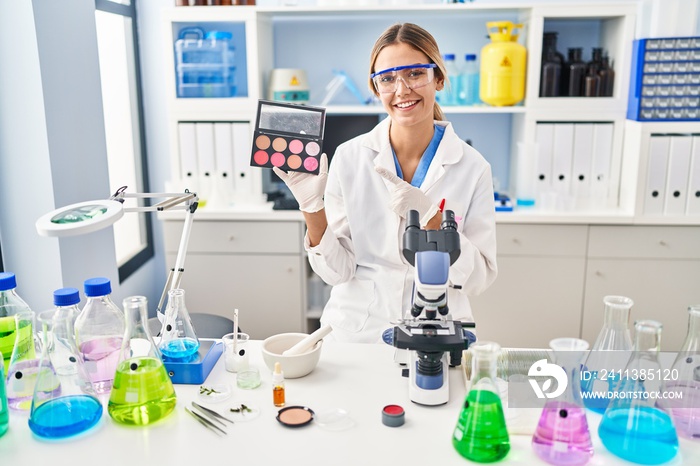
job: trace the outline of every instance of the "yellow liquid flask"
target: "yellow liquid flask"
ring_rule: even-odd
[[[103,413],[103,408],[89,380],[76,346],[70,315],[50,310],[39,314],[38,319],[42,326],[42,350],[28,424],[31,430],[36,436],[47,439],[57,439],[71,437],[88,431],[98,423]]]
[[[15,323],[13,327],[15,330],[14,334],[16,341],[12,351],[6,382],[6,390],[9,407],[14,410],[19,411],[29,412],[37,378],[41,353],[41,344],[35,332],[35,315],[32,311],[24,310],[14,316]]]
[[[123,302],[125,314],[126,328],[108,406],[108,413],[118,423],[143,426],[151,424],[167,416],[174,410],[176,403],[176,395],[171,381],[162,362],[160,354],[149,332],[147,324],[147,300],[144,296],[127,297]]]
[[[454,431],[452,440],[454,448],[466,459],[476,462],[484,463],[497,461],[505,457],[510,449],[509,436],[506,425],[502,404],[495,381],[498,357],[501,351],[499,344],[491,342],[478,342],[468,348],[472,353],[472,369],[471,388],[465,400]]]
[[[679,446],[679,441],[671,416],[656,406],[657,400],[663,396],[664,386],[662,379],[664,375],[658,357],[662,327],[661,323],[650,320],[635,321],[634,350],[630,359],[620,375],[620,380],[616,388],[618,395],[611,400],[599,425],[598,435],[605,447],[612,453],[621,458],[638,464],[659,464],[667,462],[676,456]]]
[[[160,334],[161,338],[159,346],[164,361],[169,362],[190,362],[198,359],[198,351],[200,344],[197,337],[188,312],[185,305],[185,291],[181,289],[173,289],[168,292],[168,302]]]
[[[514,24],[509,21],[497,21],[495,22],[487,22],[487,29],[492,42],[483,47],[481,51],[480,86],[480,97],[483,102],[495,106],[509,106],[517,104],[524,98],[525,88],[526,48],[517,42],[522,24]]]

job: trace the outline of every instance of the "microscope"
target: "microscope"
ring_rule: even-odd
[[[444,211],[440,230],[420,230],[419,213],[411,209],[408,216],[407,226],[403,236],[403,255],[415,269],[414,289],[410,313],[393,330],[392,343],[395,348],[409,350],[408,369],[403,372],[409,379],[409,398],[417,404],[432,406],[449,402],[449,367],[460,365],[463,350],[467,349],[470,341],[474,341],[473,334],[465,329],[475,325],[450,319],[447,298],[450,267],[460,255],[460,241],[454,214],[451,210]]]

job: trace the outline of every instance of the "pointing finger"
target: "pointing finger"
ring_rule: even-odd
[[[403,180],[385,168],[380,166],[375,166],[375,171],[381,175],[385,179],[393,184],[397,185],[404,182]]]

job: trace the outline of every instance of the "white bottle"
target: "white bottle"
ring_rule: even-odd
[[[465,61],[460,78],[460,85],[459,104],[470,106],[479,104],[481,102],[479,96],[479,79],[480,71],[476,59],[477,58],[476,54],[465,54]]]
[[[439,92],[439,104],[447,106],[453,106],[459,104],[458,98],[460,90],[459,91],[460,83],[460,72],[456,63],[455,54],[445,54],[443,57],[447,74],[447,80],[450,82],[446,82],[443,90]]]
[[[56,307],[56,314],[61,315],[66,314],[67,316],[73,331],[75,330],[75,323],[77,318],[80,313],[78,306],[80,302],[80,297],[79,290],[75,288],[63,288],[53,291],[53,302]]]

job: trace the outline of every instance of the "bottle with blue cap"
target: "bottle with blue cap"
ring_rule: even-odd
[[[465,60],[460,77],[459,102],[462,105],[472,106],[480,103],[479,92],[479,82],[480,70],[477,61],[477,54],[465,54]]]
[[[53,296],[53,301],[56,308],[55,313],[62,316],[66,315],[69,323],[73,329],[77,318],[80,313],[78,306],[80,299],[79,289],[75,288],[66,287],[68,288],[62,288],[54,291]]]
[[[458,97],[460,93],[460,71],[456,62],[455,54],[444,54],[443,58],[447,75],[447,81],[443,90],[438,92],[438,100],[441,105],[450,106],[458,105],[459,103]]]
[[[98,394],[107,393],[111,390],[119,358],[119,354],[125,331],[125,321],[123,312],[111,299],[111,283],[108,278],[96,277],[84,281],[84,290],[87,300],[75,323],[75,332],[77,347],[84,361],[84,365],[88,376]]]
[[[24,311],[31,311],[29,306],[18,294],[16,290],[17,286],[15,274],[10,272],[0,272],[0,351],[4,356],[4,369],[6,372],[9,368],[10,361],[16,339],[16,321],[15,316]],[[22,341],[32,338],[33,332],[31,327],[22,329],[21,336]]]

